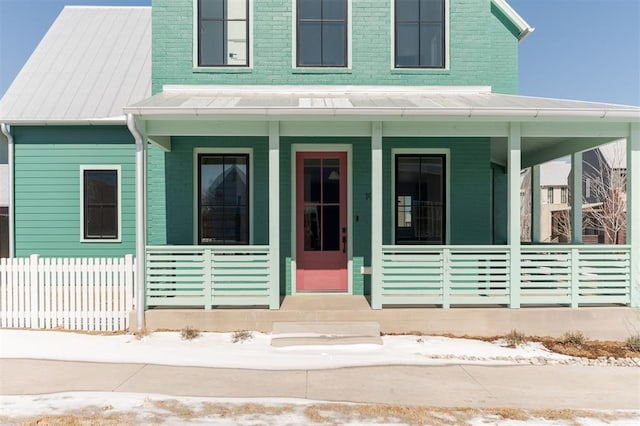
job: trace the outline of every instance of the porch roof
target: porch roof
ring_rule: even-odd
[[[491,87],[463,86],[459,87],[407,86],[380,87],[366,86],[169,86],[164,87],[161,93],[124,108],[125,113],[130,113],[147,119],[162,118],[232,117],[270,120],[291,117],[342,117],[358,120],[393,120],[417,118],[422,120],[432,118],[437,119],[500,121],[566,120],[573,121],[640,121],[640,107],[590,102],[491,93]]]

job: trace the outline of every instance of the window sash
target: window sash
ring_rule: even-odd
[[[396,244],[444,244],[446,240],[446,219],[447,215],[446,206],[446,154],[395,154],[395,176],[394,189],[395,221],[394,236]],[[408,191],[401,191],[399,187],[402,183],[400,175],[401,171],[400,161],[412,159],[417,162],[417,193],[410,195],[404,193]],[[435,188],[429,188],[426,177],[425,165],[431,164],[439,165],[439,185]],[[433,159],[438,161],[432,163]]]
[[[440,14],[436,17],[424,17],[422,11],[424,0],[415,0],[418,13],[411,17],[401,17],[397,7],[400,0],[394,0],[394,68],[415,68],[442,69],[446,67],[446,37],[445,0],[440,0]],[[405,39],[415,37],[415,49],[411,49],[410,46],[401,45],[401,39]],[[413,57],[414,61],[402,61],[399,56],[404,52],[409,52],[407,56]],[[430,48],[423,51],[423,45],[429,42],[433,43],[437,43]]]
[[[249,197],[250,191],[250,169],[249,154],[236,154],[232,153],[218,154],[207,153],[198,155],[198,190],[197,216],[198,244],[205,245],[247,245],[250,241],[250,201]],[[217,165],[221,168],[221,172],[216,179],[222,179],[216,187],[210,186],[208,191],[216,190],[215,195],[205,201],[203,183],[203,165]],[[231,173],[233,164],[244,166],[244,186],[239,196],[237,191],[238,185],[237,180],[235,187],[230,187],[234,182],[228,180],[227,173]],[[217,160],[217,163],[204,164],[205,160]],[[231,162],[232,158],[237,160],[242,158],[241,162]],[[236,179],[240,176],[236,174]]]
[[[83,169],[83,240],[117,240],[119,237],[119,181],[117,169]],[[102,180],[105,185],[101,188],[94,187]],[[103,179],[99,178],[99,175],[103,175]]]
[[[222,10],[219,17],[202,17],[203,3],[208,0],[198,0],[198,66],[205,67],[249,67],[249,38],[250,34],[249,27],[249,0],[244,0],[245,13],[244,18],[233,17],[229,17],[229,0],[219,0],[222,6]],[[238,32],[232,27],[237,27],[237,24],[244,24],[244,52],[245,60],[240,63],[229,63],[230,59],[229,47],[234,43],[242,43],[242,39],[234,42],[229,33],[233,33]],[[216,55],[219,56],[218,60],[210,61],[206,61],[203,54],[203,50],[207,43],[219,43]],[[221,34],[220,40],[205,39],[203,35],[203,31],[208,29],[210,31],[215,31]]]
[[[300,4],[303,0],[296,0],[296,67],[347,67],[348,58],[348,0],[344,0],[343,18],[332,16],[326,16],[325,5],[325,0],[317,0],[320,4],[320,15],[315,17],[302,16]],[[326,45],[329,49],[336,44],[340,45],[341,51],[334,52],[325,48]],[[311,43],[316,43],[320,46],[314,46],[310,44],[305,45],[307,39],[302,35],[308,33]],[[317,48],[318,51],[310,51]]]

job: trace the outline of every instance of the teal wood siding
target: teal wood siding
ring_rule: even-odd
[[[385,207],[383,214],[383,244],[393,244],[392,238],[393,232],[392,214],[394,207],[391,194],[393,181],[392,170],[392,148],[419,148],[450,149],[450,185],[448,192],[450,199],[450,244],[490,244],[492,236],[491,227],[491,185],[490,140],[486,138],[383,138],[383,203]]]
[[[22,127],[14,126],[15,156],[15,250],[18,257],[34,254],[45,256],[90,257],[114,257],[135,253],[135,147],[133,139],[125,126],[64,126]],[[81,225],[80,220],[80,165],[121,165],[121,209],[122,227],[121,242],[80,242]]]
[[[508,201],[507,197],[508,191],[508,178],[506,168],[493,162],[491,166],[493,175],[492,205],[493,215],[492,221],[493,231],[493,239],[492,244],[507,244],[508,226],[508,216],[507,212],[508,206]]]
[[[215,153],[215,148],[234,149],[241,150],[247,148],[252,148],[251,159],[253,166],[251,181],[253,188],[253,205],[249,207],[253,210],[253,244],[260,245],[268,244],[268,205],[269,201],[268,184],[268,138],[264,137],[172,137],[172,152],[164,154],[164,180],[166,187],[164,191],[160,187],[160,176],[154,176],[158,183],[153,188],[163,193],[153,201],[153,209],[165,209],[166,229],[153,229],[150,233],[157,237],[166,234],[166,244],[185,245],[196,244],[194,218],[196,212],[194,178],[196,172],[194,160],[194,149],[199,148],[209,148]],[[153,226],[162,226],[162,220],[154,222]],[[159,217],[164,216],[160,210],[154,213]],[[164,196],[165,205],[161,204]]]
[[[397,85],[491,85],[496,92],[515,93],[517,89],[517,39],[492,10],[490,0],[450,0],[450,19],[449,70],[392,69],[392,51],[393,37],[391,0],[352,0],[351,62],[349,68],[323,69],[293,69],[294,59],[292,10],[295,0],[253,0],[253,14],[250,18],[253,30],[251,68],[194,69],[193,53],[194,39],[193,0],[153,0],[153,44],[152,48],[153,70],[153,93],[161,92],[163,84],[286,84],[291,85],[320,84]]]

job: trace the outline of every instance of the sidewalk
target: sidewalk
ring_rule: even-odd
[[[0,359],[0,395],[37,394],[73,391],[152,393],[176,396],[227,397],[275,397],[302,398],[316,400],[454,407],[500,407],[552,409],[594,409],[599,410],[640,409],[640,369],[620,367],[550,366],[488,366],[466,365],[432,366],[380,366],[314,370],[287,370],[283,371],[164,366],[148,364],[122,364],[16,359]]]

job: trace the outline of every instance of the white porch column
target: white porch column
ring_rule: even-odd
[[[572,167],[570,191],[571,191],[571,240],[573,244],[582,244],[582,203],[583,199],[582,186],[583,167],[582,162],[582,152],[572,154],[571,159]]]
[[[279,309],[280,297],[280,172],[279,141],[280,137],[279,122],[269,122],[269,246],[271,277],[271,284],[269,305],[270,309]]]
[[[382,309],[381,294],[381,281],[382,277],[381,270],[383,222],[383,176],[382,133],[382,122],[372,122],[372,137],[371,141],[372,149],[372,190],[371,201],[372,217],[371,240],[371,290],[372,294],[371,299],[372,309]]]
[[[626,234],[626,243],[631,246],[630,253],[630,299],[632,307],[640,307],[640,123],[631,123],[630,128],[629,135],[627,139],[627,187],[626,191],[627,203]]]
[[[520,237],[521,239],[520,206],[520,182],[521,160],[521,130],[520,123],[510,123],[508,142],[508,233],[508,240],[510,255],[510,308],[520,308],[520,268],[521,248]]]
[[[531,232],[532,230],[531,241],[538,244],[541,240],[541,201],[540,178],[540,172],[541,168],[539,164],[531,167]]]
[[[127,125],[129,130],[135,139],[136,153],[135,158],[136,170],[135,174],[136,202],[135,214],[136,218],[136,240],[135,244],[136,248],[136,283],[135,292],[136,304],[135,308],[136,312],[136,328],[141,331],[145,326],[145,293],[146,281],[145,277],[146,257],[146,229],[147,225],[146,216],[146,160],[147,142],[136,126],[135,120],[132,114],[127,114]]]

